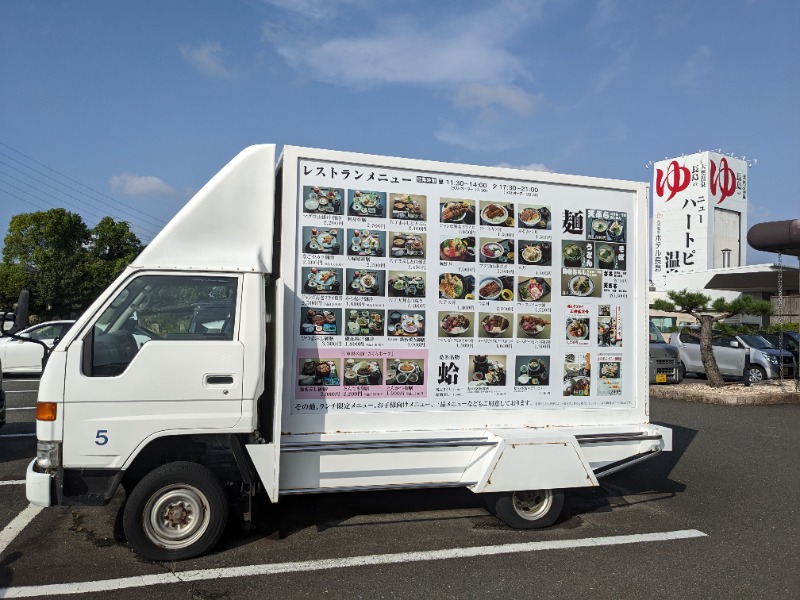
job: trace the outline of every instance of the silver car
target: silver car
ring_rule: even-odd
[[[792,377],[796,368],[793,356],[787,350],[782,353],[763,338],[755,335],[737,335],[733,336],[717,335],[712,340],[713,353],[722,376],[742,378],[746,376],[752,381],[757,382],[767,379],[780,377],[783,368],[783,376]],[[705,378],[705,371],[700,356],[699,333],[685,331],[671,336],[671,343],[677,347],[686,373],[693,373]]]

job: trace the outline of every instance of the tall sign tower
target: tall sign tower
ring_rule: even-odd
[[[681,275],[715,268],[734,267],[745,264],[745,243],[747,228],[747,187],[748,163],[744,160],[706,151],[682,157],[660,161],[654,164],[652,247],[651,254],[651,279],[658,289],[682,287],[678,281]]]

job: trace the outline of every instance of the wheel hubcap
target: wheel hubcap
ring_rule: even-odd
[[[207,529],[210,519],[207,497],[195,487],[186,485],[173,485],[161,489],[148,501],[144,513],[144,527],[146,535],[156,545],[169,549],[178,549],[186,547],[198,539]]]
[[[537,520],[543,517],[549,510],[553,501],[553,495],[551,490],[532,490],[528,491],[515,492],[513,495],[513,505],[516,512],[523,518],[529,520]]]

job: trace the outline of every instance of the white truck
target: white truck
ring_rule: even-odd
[[[598,485],[598,478],[671,449],[671,430],[648,422],[647,251],[648,188],[647,184],[285,146],[277,163],[275,145],[257,145],[243,151],[202,188],[83,315],[53,351],[41,380],[37,408],[37,455],[26,471],[27,498],[34,504],[106,504],[122,484],[127,494],[123,517],[127,540],[140,555],[153,560],[187,559],[212,549],[227,524],[229,495],[265,493],[273,503],[290,494],[457,487],[485,495],[488,509],[512,528],[539,528],[553,524],[562,509],[564,489]]]

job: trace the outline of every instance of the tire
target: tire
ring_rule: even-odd
[[[159,467],[142,478],[134,488],[127,500],[123,515],[123,528],[128,541],[137,553],[146,559],[158,561],[183,560],[198,556],[210,550],[219,540],[224,532],[228,516],[228,499],[220,483],[211,471],[199,464],[187,462],[174,462]]]
[[[537,529],[551,526],[558,518],[563,507],[564,495],[561,490],[530,490],[487,494],[485,500],[490,512],[509,526],[516,529]]]
[[[767,374],[764,368],[760,366],[756,365],[751,365],[749,369],[746,371],[745,375],[749,380],[751,382],[755,383],[763,381],[767,379]]]

